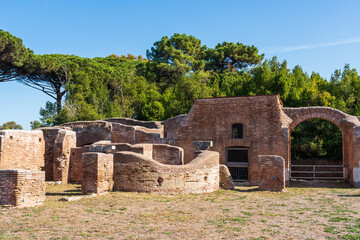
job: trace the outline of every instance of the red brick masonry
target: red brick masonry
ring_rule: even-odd
[[[260,155],[259,158],[259,164],[260,168],[259,177],[259,190],[268,191],[285,191],[285,162],[283,158],[279,156],[271,155]]]
[[[15,170],[0,170],[0,205],[14,206],[19,207],[28,207],[40,205],[44,202],[45,196],[45,171],[29,170],[25,170],[17,169]]]

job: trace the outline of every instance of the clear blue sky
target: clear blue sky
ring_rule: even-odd
[[[265,58],[272,58],[275,54],[279,60],[287,60],[289,68],[299,65],[310,74],[314,71],[329,79],[335,69],[342,69],[347,62],[354,68],[360,69],[360,1],[342,0],[281,1],[277,0],[232,1],[196,0],[169,1],[161,0],[126,1],[106,0],[101,1],[87,0],[1,0],[0,28],[22,39],[25,45],[37,54],[72,54],[84,57],[105,57],[113,53],[119,55],[128,53],[145,56],[146,50],[150,48],[154,42],[160,40],[162,36],[170,36],[174,33],[185,33],[196,37],[209,47],[213,47],[218,43],[225,41],[238,42],[258,47],[260,53],[265,53]],[[45,106],[45,102],[51,99],[43,93],[17,83],[0,83],[0,124],[9,121],[15,121],[26,129],[30,128],[29,121],[39,119],[39,108]]]

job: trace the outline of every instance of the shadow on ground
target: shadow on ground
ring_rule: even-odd
[[[308,188],[353,188],[353,186],[349,183],[341,181],[318,181],[296,180],[291,180],[288,187]]]
[[[74,196],[83,195],[80,189],[75,189],[77,190],[66,190],[62,192],[48,192],[44,195],[49,196]]]

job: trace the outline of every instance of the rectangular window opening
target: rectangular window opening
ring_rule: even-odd
[[[232,138],[238,138],[242,139],[243,137],[243,124],[239,124],[241,123],[237,124],[233,124],[232,127]]]

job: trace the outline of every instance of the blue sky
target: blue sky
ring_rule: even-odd
[[[351,0],[283,1],[278,0],[230,1],[197,0],[167,1],[163,0],[125,1],[105,0],[101,1],[83,0],[1,0],[0,28],[22,39],[25,46],[31,49],[37,54],[48,54],[53,53],[72,54],[84,57],[105,57],[113,53],[119,55],[128,53],[145,56],[146,50],[150,48],[154,42],[160,40],[162,36],[170,36],[174,33],[185,33],[199,38],[208,48],[224,41],[239,42],[257,47],[260,53],[265,53],[265,58],[271,58],[276,55],[280,61],[287,60],[289,68],[299,65],[310,74],[314,71],[329,79],[335,69],[342,69],[347,62],[354,68],[360,69],[360,13],[360,1]],[[30,128],[30,121],[39,119],[39,110],[48,100],[54,101],[43,93],[17,83],[0,83],[0,124],[9,121],[15,121],[26,129]]]

